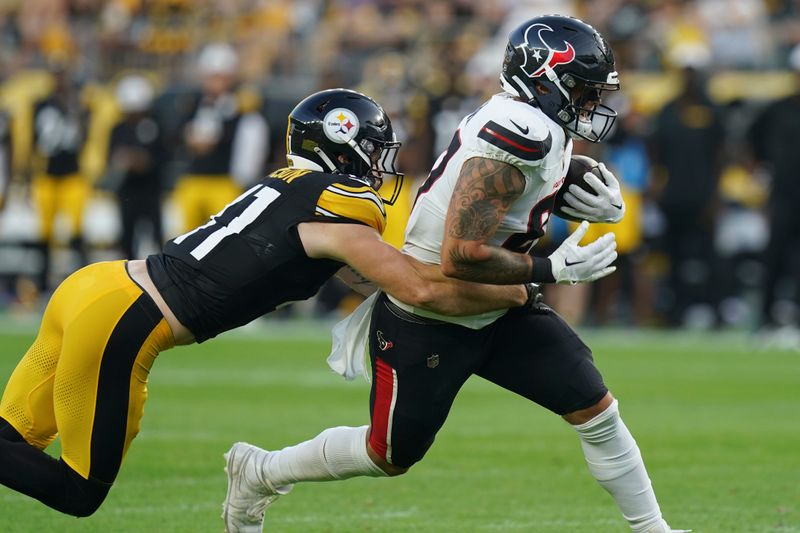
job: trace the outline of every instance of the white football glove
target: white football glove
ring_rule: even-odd
[[[622,197],[619,183],[616,177],[606,167],[602,162],[598,167],[606,183],[590,172],[585,173],[584,180],[597,192],[596,196],[582,189],[573,183],[563,197],[567,205],[560,208],[563,212],[576,218],[593,222],[618,222],[623,218],[625,211],[625,205]]]
[[[612,232],[606,234],[585,246],[580,246],[579,242],[587,232],[590,224],[584,220],[579,226],[549,257],[553,275],[557,283],[564,283],[575,284],[579,282],[591,282],[606,276],[616,270],[616,266],[609,266],[617,257],[615,236]]]

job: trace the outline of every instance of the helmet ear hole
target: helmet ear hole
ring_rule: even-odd
[[[366,138],[361,140],[359,144],[363,151],[369,156],[373,154],[375,150],[375,144]]]
[[[543,83],[537,80],[533,80],[534,87],[535,89],[538,94],[545,95],[549,94],[551,92],[548,86]]]

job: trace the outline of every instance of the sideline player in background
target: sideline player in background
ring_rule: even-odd
[[[229,488],[222,512],[228,532],[261,532],[265,508],[300,481],[325,481],[362,476],[402,475],[426,454],[461,387],[473,373],[561,415],[577,431],[591,474],[611,494],[634,533],[667,533],[672,531],[664,520],[636,443],[620,417],[618,407],[593,362],[591,351],[556,313],[542,305],[454,318],[424,310],[392,295],[381,295],[373,308],[368,341],[372,365],[371,426],[330,428],[311,440],[272,453],[245,443],[236,443],[226,455]],[[625,213],[617,179],[601,165],[604,182],[588,172],[585,177],[597,194],[593,195],[572,184],[562,206],[553,204],[570,162],[573,137],[599,143],[606,135],[617,114],[600,103],[602,91],[619,89],[613,54],[604,38],[587,24],[570,17],[548,16],[528,20],[511,33],[501,75],[503,90],[462,121],[451,142],[420,189],[409,221],[404,251],[422,262],[438,264],[447,276],[489,283],[572,283],[593,281],[610,273],[616,254],[613,234],[607,234],[585,246],[578,245],[591,221],[619,222]],[[554,210],[584,222],[549,257],[533,257],[529,252]]]
[[[143,222],[147,226],[153,241],[159,248],[163,243],[161,211],[162,173],[165,153],[161,126],[152,110],[154,88],[148,79],[140,75],[127,75],[118,82],[116,89],[116,98],[122,117],[112,130],[109,141],[107,170],[101,184],[116,195],[120,212],[121,232],[120,245],[125,258],[132,259],[139,257],[135,240],[138,225]]]
[[[41,252],[43,260],[38,289],[45,292],[48,288],[51,262],[51,250],[56,216],[61,211],[67,212],[69,223],[69,245],[80,266],[86,264],[82,226],[85,206],[91,192],[90,184],[80,172],[80,154],[86,138],[89,114],[81,99],[81,92],[74,79],[65,58],[52,62],[50,69],[54,82],[52,93],[35,104],[33,116],[33,144],[36,155],[43,160],[44,169],[32,176],[32,193],[40,219]]]
[[[198,69],[201,79],[201,92],[178,99],[179,111],[184,117],[183,143],[188,159],[187,168],[175,187],[174,197],[183,217],[185,231],[201,224],[235,198],[261,176],[270,144],[268,126],[261,114],[244,108],[242,95],[237,90],[239,63],[236,51],[228,43],[211,43],[203,48],[198,58]],[[185,101],[189,105],[183,109]]]
[[[7,111],[0,109],[0,213],[4,208],[7,201],[12,179],[12,153],[11,117]]]
[[[779,288],[782,277],[800,281],[800,264],[791,257],[800,245],[800,181],[795,160],[797,141],[800,131],[800,45],[796,45],[789,56],[789,65],[794,73],[796,89],[793,93],[767,106],[755,119],[748,134],[756,161],[768,168],[772,177],[768,203],[769,242],[763,253],[765,272],[762,281],[763,290],[759,320],[759,325],[771,340],[780,339],[779,329],[784,325],[776,312],[778,308],[775,304],[780,299]],[[783,329],[784,334],[800,327],[800,317],[795,314],[788,327]],[[800,309],[800,286],[794,289],[794,302]]]
[[[399,148],[389,118],[378,104],[360,93],[339,89],[314,94],[298,104],[289,117],[287,149],[290,168],[279,170],[250,188],[207,223],[168,242],[162,253],[137,261],[96,263],[76,272],[59,286],[46,308],[38,336],[11,376],[0,403],[0,483],[75,517],[91,515],[103,501],[115,479],[129,445],[139,430],[149,372],[157,354],[176,345],[203,341],[247,323],[285,303],[309,298],[346,264],[401,300],[442,313],[473,313],[524,304],[528,295],[523,285],[504,287],[472,284],[444,278],[436,267],[422,265],[383,242],[380,235],[385,223],[384,204],[377,192],[384,176],[398,175],[393,165]],[[43,451],[59,434],[63,452],[57,461]],[[350,275],[356,284],[364,278]]]

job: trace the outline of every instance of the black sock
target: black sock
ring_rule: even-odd
[[[105,498],[112,484],[92,479],[85,479],[63,462],[52,457],[24,441],[0,439],[0,483],[16,491],[27,495],[58,511],[75,516],[89,516],[98,508]],[[4,426],[0,431],[7,431]]]
[[[20,442],[24,441],[24,439],[11,424],[1,417],[0,418],[0,439],[15,442]]]
[[[51,259],[50,242],[39,242],[35,248],[39,253],[41,260],[41,267],[36,276],[37,287],[40,292],[44,292],[48,290],[49,286]]]

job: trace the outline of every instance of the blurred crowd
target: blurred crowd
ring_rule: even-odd
[[[796,328],[800,314],[800,213],[800,180],[791,155],[800,140],[800,4],[791,0],[599,0],[593,1],[487,0],[4,0],[0,5],[0,284],[2,307],[33,307],[63,275],[91,259],[141,257],[158,249],[162,242],[202,223],[262,175],[284,164],[284,131],[287,113],[304,96],[321,88],[350,87],[372,96],[386,108],[402,139],[401,167],[410,177],[404,201],[393,207],[386,239],[398,246],[414,192],[462,118],[499,89],[498,76],[508,31],[524,19],[547,13],[573,14],[598,27],[615,49],[623,90],[608,102],[622,116],[611,139],[603,145],[576,144],[575,151],[606,161],[623,183],[628,211],[623,224],[594,231],[616,231],[620,254],[618,272],[594,286],[552,287],[547,299],[573,323],[709,328],[734,327],[773,330]],[[340,286],[325,289],[313,312],[331,312],[351,297]],[[571,229],[554,218],[541,248],[554,247]]]

